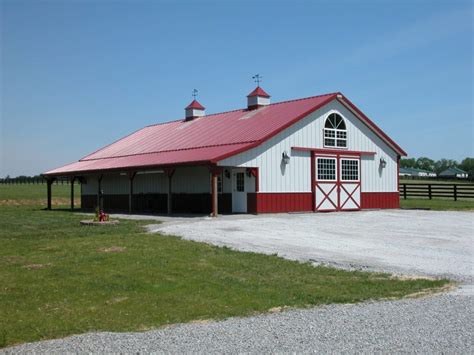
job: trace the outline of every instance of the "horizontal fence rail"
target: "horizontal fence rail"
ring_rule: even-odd
[[[416,198],[426,198],[430,199],[435,198],[445,198],[454,199],[455,202],[460,198],[474,198],[474,184],[427,184],[405,183],[401,183],[399,186],[400,197],[404,199],[415,197]]]

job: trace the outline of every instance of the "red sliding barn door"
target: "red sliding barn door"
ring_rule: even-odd
[[[360,210],[360,195],[361,191],[360,174],[360,157],[351,157],[349,158],[338,156],[317,156],[315,159],[315,197],[315,211],[322,211]]]

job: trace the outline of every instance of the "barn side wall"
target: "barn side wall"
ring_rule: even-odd
[[[211,198],[210,173],[207,167],[178,167],[172,178],[172,201],[173,211],[179,213],[211,213]],[[163,173],[149,173],[145,174],[137,174],[133,180],[132,210],[137,212],[166,213],[167,209],[168,177]],[[128,176],[116,173],[103,175],[101,186],[103,193],[103,203],[105,211],[128,211],[129,203],[129,183]],[[82,185],[82,192],[81,201],[83,209],[94,209],[97,205],[98,175],[86,176],[86,183]],[[232,208],[232,201],[230,179],[223,179],[223,193],[219,195],[219,208],[221,213],[230,213]]]
[[[323,149],[323,127],[327,116],[333,112],[337,112],[345,119],[347,128],[348,144],[347,150],[375,152],[375,156],[361,156],[361,192],[362,208],[377,208],[398,207],[398,194],[396,204],[394,198],[398,190],[398,184],[397,153],[383,141],[369,128],[339,102],[336,100],[311,114],[259,146],[250,150],[220,161],[219,165],[226,166],[259,167],[259,181],[260,191],[256,200],[268,201],[263,203],[254,202],[256,206],[274,206],[275,194],[282,194],[280,201],[292,201],[311,192],[311,161],[309,152],[292,150],[291,147],[303,147]],[[291,157],[289,165],[282,164],[281,156],[285,150]],[[299,207],[290,210],[311,211],[310,203],[301,203]],[[380,161],[382,157],[386,162],[386,168],[380,168]],[[385,197],[391,201],[380,203]],[[256,212],[267,212],[256,207]],[[274,211],[274,207],[268,207],[268,212]],[[287,205],[289,202],[281,202]]]

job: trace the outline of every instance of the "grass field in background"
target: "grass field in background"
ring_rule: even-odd
[[[36,340],[55,338],[92,331],[140,331],[175,323],[249,315],[279,307],[299,307],[332,303],[349,303],[372,299],[400,297],[441,287],[447,284],[448,280],[396,280],[387,274],[345,271],[286,260],[276,256],[239,252],[228,249],[156,234],[145,233],[142,221],[122,220],[119,225],[106,227],[90,227],[80,226],[81,215],[62,210],[44,211],[42,205],[25,205],[25,189],[18,189],[18,205],[0,205],[0,341],[0,347]],[[3,196],[15,199],[14,187]]]
[[[0,205],[40,205],[46,207],[47,201],[47,185],[46,184],[0,184]],[[52,204],[56,206],[61,205],[69,207],[70,203],[70,185],[53,183],[52,188]],[[81,186],[77,182],[74,187],[75,199],[75,206],[80,207],[80,196]]]
[[[434,198],[432,200],[426,199],[421,199],[409,198],[405,200],[402,197],[400,200],[400,207],[405,209],[414,208],[424,209],[439,210],[468,210],[474,211],[474,199],[459,199],[457,202],[452,199],[448,199]]]
[[[466,180],[446,180],[426,179],[400,179],[399,182],[401,184],[405,183],[408,184],[447,184],[451,185],[456,184],[474,184],[474,182]]]
[[[474,199],[470,198],[460,198],[456,201],[454,201],[453,197],[435,197],[430,201],[426,196],[425,198],[415,197],[409,197],[405,200],[402,196],[400,199],[400,208],[415,208],[437,210],[474,210]],[[467,184],[473,184],[472,182],[460,180],[443,181],[431,180],[423,180],[419,179],[417,180],[400,180],[400,184],[406,183],[407,184],[420,184],[424,185],[431,184],[436,184],[451,185],[456,184],[460,185]]]

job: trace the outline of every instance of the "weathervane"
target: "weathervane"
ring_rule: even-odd
[[[193,89],[192,94],[194,100],[195,100],[197,95],[198,95],[198,90],[197,89]]]
[[[254,79],[254,80],[257,84],[258,87],[260,83],[261,82],[263,77],[258,74],[255,75],[251,78]]]

